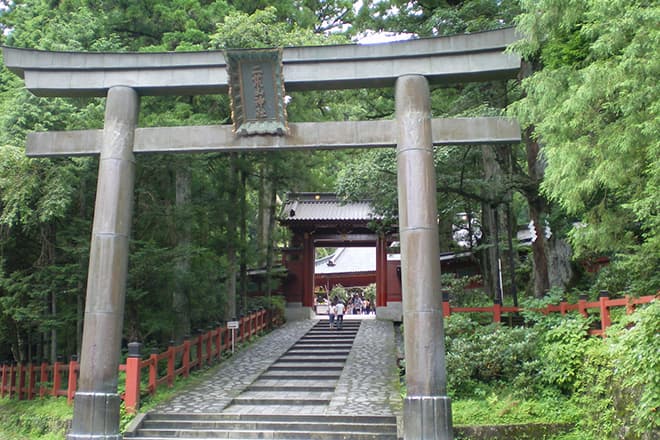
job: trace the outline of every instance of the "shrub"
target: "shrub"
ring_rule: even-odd
[[[540,339],[539,358],[541,366],[541,380],[547,385],[556,386],[563,392],[569,396],[572,392],[583,365],[585,354],[589,346],[595,341],[600,344],[598,339],[590,339],[588,334],[589,326],[588,320],[581,315],[571,315],[555,319],[549,319],[537,325],[547,328]]]
[[[636,440],[657,438],[660,421],[657,413],[660,403],[660,337],[660,303],[655,301],[610,328],[607,338],[604,342],[594,337],[595,343],[586,351],[582,371],[576,382],[576,393],[575,400],[584,408],[584,416],[581,423],[584,429],[599,438],[619,438],[627,440]]]
[[[492,385],[501,383],[528,382],[525,377],[529,375],[534,363],[537,336],[533,329],[525,328],[510,328],[495,324],[483,326],[466,317],[455,315],[447,320],[446,333],[446,356],[449,391],[450,395],[458,395],[467,396],[484,393],[481,384]]]

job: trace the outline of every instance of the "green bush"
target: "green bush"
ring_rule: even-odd
[[[532,382],[529,378],[535,368],[535,356],[537,336],[533,328],[510,328],[495,324],[483,326],[466,317],[456,314],[446,321],[446,356],[449,393],[454,396],[469,396],[483,394],[488,386],[500,384],[525,383]]]
[[[262,308],[269,310],[274,314],[274,318],[276,322],[284,322],[285,309],[286,305],[286,299],[280,295],[271,295],[270,297],[266,296],[252,297],[248,299],[248,309],[251,310]]]
[[[581,421],[581,427],[598,438],[618,438],[628,440],[638,440],[658,438],[660,419],[657,412],[660,407],[660,326],[660,303],[655,301],[608,329],[608,337],[604,342],[597,338],[591,339],[599,343],[593,343],[585,353],[581,374],[576,378],[575,399],[584,410],[584,416]]]
[[[575,383],[583,367],[585,354],[589,347],[595,343],[602,344],[600,340],[589,337],[589,321],[580,315],[573,314],[559,319],[549,319],[544,323],[538,323],[539,327],[546,327],[540,340],[539,359],[541,366],[541,380],[548,386],[556,386],[563,392],[570,395],[574,389]]]

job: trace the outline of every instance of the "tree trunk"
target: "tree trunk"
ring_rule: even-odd
[[[225,285],[227,296],[227,308],[225,311],[225,320],[232,320],[238,316],[237,303],[237,285],[236,281],[237,275],[237,224],[239,220],[237,213],[239,209],[237,205],[239,178],[239,170],[236,152],[230,155],[230,164],[227,200],[227,245],[226,249],[227,257],[227,276]]]
[[[260,267],[265,267],[268,262],[268,245],[270,238],[271,210],[271,201],[274,190],[270,171],[267,162],[263,162],[261,167],[260,174],[259,202],[258,225],[258,263]]]
[[[546,203],[539,191],[539,186],[543,176],[543,167],[539,159],[540,148],[538,142],[533,139],[533,127],[528,127],[524,133],[527,156],[528,171],[533,190],[526,193],[529,211],[530,219],[533,225],[536,239],[532,241],[533,266],[534,296],[537,298],[542,298],[550,288],[548,272],[548,265],[545,247],[545,229],[543,215],[545,211]]]
[[[483,259],[482,270],[484,281],[484,286],[488,294],[494,299],[502,299],[502,287],[500,281],[500,266],[499,231],[502,229],[499,223],[501,217],[498,212],[500,195],[497,191],[503,181],[502,170],[497,161],[495,152],[492,146],[484,145],[482,148],[482,161],[484,172],[484,180],[489,183],[490,190],[486,197],[492,201],[489,203],[482,203],[482,226],[483,238],[487,246],[483,253]]]
[[[240,220],[239,218],[240,227],[239,238],[240,236],[240,277],[239,275],[240,284],[239,288],[243,311],[247,309],[248,283],[247,269],[248,263],[248,249],[247,245],[248,241],[247,236],[248,229],[247,220],[247,212],[248,208],[247,195],[247,173],[243,167],[240,168]]]
[[[184,337],[191,334],[191,323],[189,290],[190,286],[186,279],[190,269],[190,259],[189,255],[192,238],[191,218],[188,214],[190,206],[192,177],[188,162],[180,165],[176,168],[175,183],[175,211],[177,238],[177,247],[180,251],[175,266],[175,283],[172,293],[172,306],[175,317],[172,337],[176,341],[182,341]]]
[[[267,231],[268,231],[266,247],[266,293],[268,298],[270,298],[272,293],[271,273],[274,261],[274,243],[275,215],[276,204],[277,196],[275,186],[271,184],[270,187],[271,192],[268,213],[269,222]]]

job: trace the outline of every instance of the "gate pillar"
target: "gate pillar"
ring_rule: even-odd
[[[404,439],[409,440],[417,439],[434,440],[452,440],[451,400],[446,395],[446,378],[442,302],[440,290],[440,268],[437,219],[436,185],[433,155],[429,86],[426,77],[419,75],[405,75],[397,79],[395,89],[397,136],[398,201],[401,250],[402,288],[407,395],[404,401]]]
[[[102,145],[100,155],[96,197],[90,253],[80,370],[79,387],[74,399],[74,418],[68,440],[117,440],[122,438],[119,429],[120,398],[117,392],[119,362],[126,287],[130,228],[131,230],[135,164],[133,153],[133,143],[139,108],[139,97],[134,89],[120,86],[111,88],[107,93]]]

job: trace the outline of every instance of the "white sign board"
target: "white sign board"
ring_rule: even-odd
[[[230,329],[238,329],[239,327],[239,321],[228,321],[227,324],[227,328]]]

